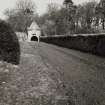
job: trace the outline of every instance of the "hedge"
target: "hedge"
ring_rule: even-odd
[[[41,41],[48,43],[54,44],[57,45],[68,48],[72,49],[76,49],[84,52],[87,52],[102,56],[105,56],[105,35],[89,35],[85,36],[79,35],[79,36],[77,35],[75,36],[66,36],[58,37],[60,36],[56,37],[41,37]]]
[[[2,20],[0,20],[0,60],[6,61],[13,64],[19,64],[20,56],[20,46],[18,40],[18,39],[15,33],[12,29],[9,24]]]

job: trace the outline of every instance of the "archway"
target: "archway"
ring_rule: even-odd
[[[31,41],[38,41],[38,40],[37,36],[32,36],[31,39]]]

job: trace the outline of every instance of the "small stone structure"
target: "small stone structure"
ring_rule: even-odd
[[[33,39],[37,39],[38,43],[40,40],[41,30],[37,23],[34,21],[33,21],[30,26],[29,28],[28,26],[28,36],[27,41],[32,41]]]

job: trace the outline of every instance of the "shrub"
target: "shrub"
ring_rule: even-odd
[[[92,35],[88,36],[90,35],[85,36],[79,35],[80,36],[76,35],[78,36],[71,36],[57,37],[51,37],[41,38],[41,41],[48,42],[46,43],[51,43],[57,45],[68,48],[75,49],[82,51],[91,53],[102,56],[105,56],[105,35],[96,35],[90,36]]]
[[[8,23],[4,22],[5,21],[0,20],[0,60],[2,60],[6,61],[10,63],[17,64],[19,64],[20,56],[20,47],[17,36],[16,35]]]

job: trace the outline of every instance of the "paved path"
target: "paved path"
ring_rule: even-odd
[[[0,105],[105,105],[105,60],[104,58],[96,57],[96,56],[64,48],[58,47],[57,46],[43,43],[38,44],[34,42],[28,43],[21,42],[21,54],[20,65],[16,66],[9,64],[0,62],[0,78],[0,91]]]

